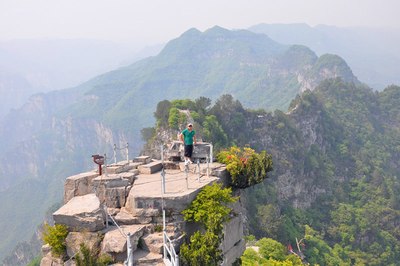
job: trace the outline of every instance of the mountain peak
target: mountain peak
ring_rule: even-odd
[[[231,32],[230,30],[224,28],[217,25],[215,25],[215,26],[209,29],[204,32],[206,34],[227,34]]]
[[[200,32],[197,28],[190,28],[190,29],[184,32],[181,36],[181,37],[184,36],[197,36],[201,34],[201,30]]]
[[[331,69],[333,72],[334,77],[342,77],[345,81],[350,82],[354,82],[359,83],[359,82],[355,76],[354,76],[352,71],[344,59],[337,55],[331,54],[322,54],[318,59],[314,67],[314,71],[327,74],[325,69]]]

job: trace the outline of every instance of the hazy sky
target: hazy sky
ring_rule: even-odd
[[[84,38],[134,42],[138,45],[153,44],[164,42],[176,37],[188,29],[194,27],[202,31],[215,25],[231,29],[245,28],[260,23],[295,23],[304,22],[312,26],[319,24],[323,24],[339,26],[363,26],[400,28],[400,20],[399,16],[400,0],[245,0],[204,0],[200,1],[180,0],[31,0],[0,0],[0,40],[7,40],[17,38]]]

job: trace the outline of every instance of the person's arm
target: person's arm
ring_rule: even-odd
[[[197,144],[196,135],[194,135],[193,138],[194,144]]]
[[[179,136],[180,141],[184,142],[183,137],[183,133],[181,132]]]

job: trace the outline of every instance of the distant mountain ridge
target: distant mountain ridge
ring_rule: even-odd
[[[312,27],[304,23],[292,24],[264,24],[253,25],[248,29],[253,32],[265,34],[276,41],[285,44],[298,44],[307,46],[320,55],[325,53],[336,54],[345,59],[351,67],[358,78],[374,89],[381,90],[390,84],[400,84],[400,31],[395,29],[386,29],[355,27],[339,27],[323,25],[319,25]]]
[[[100,74],[120,66],[129,64],[145,57],[154,55],[159,52],[161,46],[148,47],[136,53],[136,48],[126,44],[115,43],[110,41],[79,39],[17,39],[19,40],[0,41],[0,92],[3,101],[0,107],[0,118],[6,115],[10,109],[18,109],[33,94],[46,92],[76,86]]]
[[[90,156],[96,153],[112,154],[112,145],[130,142],[131,154],[137,154],[142,144],[140,137],[140,129],[153,125],[154,119],[152,115],[158,102],[167,99],[195,98],[203,95],[215,100],[221,95],[230,93],[247,107],[255,108],[287,110],[292,99],[304,89],[313,89],[322,79],[339,77],[348,82],[359,83],[344,60],[334,55],[325,55],[318,57],[308,47],[281,45],[263,34],[257,34],[244,30],[230,31],[217,26],[204,32],[193,29],[186,32],[176,39],[169,42],[159,55],[147,58],[128,66],[100,75],[77,87],[32,97],[23,108],[18,109],[1,121],[0,134],[0,141],[6,148],[0,161],[0,187],[4,193],[0,194],[0,200],[5,203],[0,207],[0,211],[9,212],[9,207],[17,203],[18,220],[1,221],[0,225],[3,229],[0,238],[7,240],[0,245],[0,257],[3,257],[17,240],[21,240],[31,228],[27,228],[23,221],[39,221],[48,207],[60,197],[61,185],[66,176],[93,167]],[[18,201],[18,193],[23,193],[29,200],[30,213],[24,209],[24,205]],[[46,197],[37,197],[37,195],[49,195]],[[17,229],[12,231],[10,224]],[[29,187],[36,188],[32,192]]]
[[[91,81],[91,88],[85,92],[87,97],[77,104],[76,115],[84,113],[88,116],[101,115],[105,122],[126,128],[126,124],[134,119],[140,128],[150,124],[151,120],[143,118],[143,114],[151,112],[159,101],[166,99],[198,97],[204,95],[213,99],[225,93],[229,93],[241,100],[244,105],[254,108],[264,108],[270,110],[278,108],[285,110],[304,84],[309,83],[308,88],[316,86],[321,79],[341,76],[345,81],[358,82],[345,62],[338,57],[323,57],[319,60],[310,60],[304,63],[298,58],[299,64],[295,67],[285,69],[284,60],[290,61],[292,57],[296,57],[298,52],[302,54],[302,49],[282,45],[261,34],[254,34],[248,31],[230,31],[216,26],[202,33],[194,29],[189,30],[176,39],[169,42],[159,55],[141,61],[130,66],[107,73]],[[284,68],[276,73],[276,66]],[[268,75],[272,71],[275,75]]]

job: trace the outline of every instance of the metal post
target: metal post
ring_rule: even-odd
[[[167,251],[166,247],[167,243],[166,234],[166,230],[165,215],[165,211],[163,208],[163,255],[164,259],[165,259],[169,258],[167,256]]]
[[[162,187],[162,194],[165,194],[166,189],[165,188],[165,172],[163,168],[161,171],[162,185],[161,183]]]
[[[130,239],[131,235],[132,234],[128,233],[127,238],[127,266],[133,266],[133,257],[132,259],[133,252],[132,245]]]
[[[162,165],[164,165],[164,161],[163,150],[163,145],[160,145],[161,157]]]
[[[165,209],[163,209],[163,230],[166,231],[166,218]]]
[[[209,159],[208,154],[206,158],[207,162],[207,178],[209,178]]]
[[[129,164],[129,144],[127,141],[126,146],[126,159]]]
[[[104,156],[104,172],[106,177],[108,177],[107,168],[107,157],[105,153]]]
[[[189,167],[187,164],[185,167],[186,181],[186,187],[188,190],[188,175]]]
[[[213,163],[213,146],[211,142],[210,145],[210,162]]]
[[[114,164],[118,163],[117,162],[116,157],[116,150],[117,148],[115,143],[114,145],[113,151],[114,159]]]
[[[108,217],[107,206],[105,205],[103,206],[106,218],[105,221],[106,219],[106,228],[110,227],[109,226],[108,221],[109,218]]]
[[[197,159],[197,163],[198,173],[198,182],[200,182],[200,177],[201,173],[200,168],[200,163],[199,159]]]

